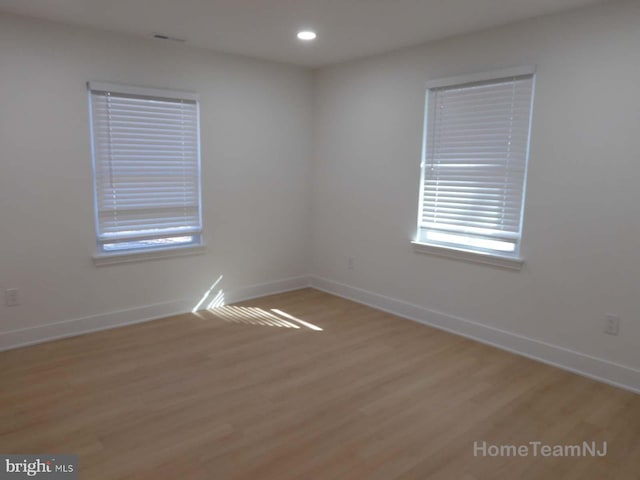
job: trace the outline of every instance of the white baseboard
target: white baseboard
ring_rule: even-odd
[[[358,302],[395,315],[459,335],[584,376],[640,394],[640,370],[534,339],[461,318],[435,311],[416,305],[316,276],[311,276],[311,286],[319,290]]]
[[[144,322],[190,312],[199,299],[182,299],[96,315],[17,330],[8,331],[0,333],[0,351],[12,349],[58,339]],[[233,303],[247,300],[258,297],[280,293],[310,286],[310,276],[298,276],[256,285],[246,286],[233,291],[225,292],[225,303]]]
[[[247,286],[225,293],[226,303],[234,303],[311,286],[317,289],[361,303],[395,315],[453,333],[606,383],[640,394],[640,370],[619,364],[468,320],[435,311],[413,304],[315,276],[298,276],[256,285]],[[28,328],[0,333],[0,351],[44,342],[148,321],[189,312],[198,299],[183,299],[101,314]]]

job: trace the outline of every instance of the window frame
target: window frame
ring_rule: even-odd
[[[198,93],[170,89],[136,86],[116,83],[97,81],[91,81],[86,84],[87,90],[92,168],[93,207],[94,212],[95,248],[92,258],[96,266],[157,259],[167,257],[192,255],[206,252],[206,247],[203,237],[203,224],[201,148],[200,113],[200,99]],[[188,242],[164,245],[115,249],[109,250],[104,248],[105,241],[100,239],[99,204],[97,186],[97,172],[92,94],[97,91],[110,92],[123,95],[146,97],[171,100],[187,100],[195,103],[196,137],[197,188],[198,216],[199,229],[187,231],[182,235],[178,233],[153,235],[139,235],[133,236],[131,241],[158,240],[165,238],[177,238],[181,236],[189,236],[193,239]],[[125,243],[126,236],[115,240]]]
[[[530,65],[522,66],[431,80],[426,83],[425,106],[423,121],[423,138],[420,165],[419,202],[415,236],[411,242],[414,252],[429,254],[442,257],[495,266],[519,271],[525,262],[521,255],[522,250],[524,221],[530,153],[531,136],[533,124],[533,119],[536,77],[536,65]],[[447,244],[443,242],[430,242],[422,237],[423,230],[421,226],[423,211],[424,187],[427,170],[426,154],[429,123],[430,94],[432,89],[469,85],[482,82],[498,82],[507,78],[522,76],[531,76],[532,86],[529,116],[529,127],[526,145],[523,180],[523,187],[520,216],[519,235],[513,253],[502,253],[497,250],[493,250],[481,248],[467,248],[458,244]]]

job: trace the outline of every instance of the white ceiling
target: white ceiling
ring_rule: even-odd
[[[157,32],[186,39],[189,44],[221,51],[314,67],[384,52],[441,38],[598,2],[603,0],[0,0],[0,10],[58,21],[145,36]],[[303,43],[296,39],[296,32],[302,28],[314,29],[319,36],[314,42]]]

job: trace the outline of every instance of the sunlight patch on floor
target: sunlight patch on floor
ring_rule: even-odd
[[[323,331],[323,329],[315,325],[302,320],[297,318],[278,309],[271,309],[271,311],[287,319],[298,323],[312,330],[317,331]]]
[[[225,322],[250,325],[263,326],[291,329],[299,329],[303,328],[315,331],[323,331],[322,328],[293,316],[279,309],[271,309],[271,311],[256,307],[251,307],[224,305],[224,295],[221,290],[214,298],[206,312]],[[202,319],[205,319],[201,312],[192,312]]]

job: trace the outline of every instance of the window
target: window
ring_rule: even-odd
[[[491,74],[431,82],[428,86],[417,240],[413,243],[419,247],[424,245],[456,250],[461,252],[519,260],[533,96],[534,71],[531,66]]]
[[[201,213],[198,97],[191,93],[92,82],[89,83],[96,225],[99,254],[111,254],[150,251],[200,245],[202,232]]]

